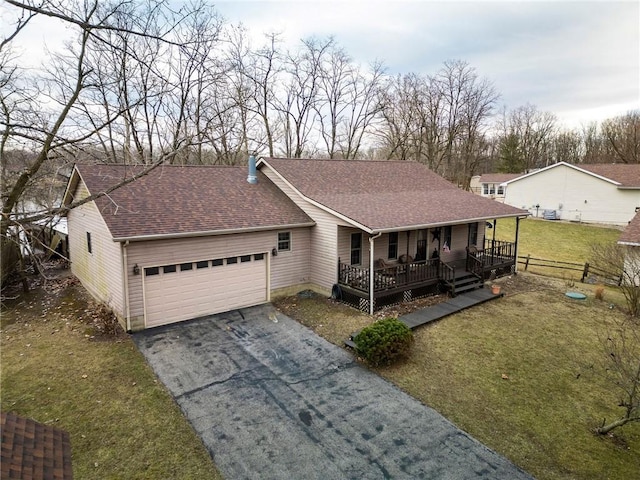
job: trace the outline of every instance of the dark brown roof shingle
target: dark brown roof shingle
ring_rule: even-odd
[[[402,161],[358,161],[264,158],[263,162],[270,166],[306,197],[325,206],[334,211],[373,231],[462,222],[503,217],[526,215],[528,212],[464,191],[434,173],[421,163]]]
[[[2,433],[0,468],[0,479],[65,480],[71,480],[73,476],[71,458],[71,446],[69,434],[64,431],[15,414],[2,412],[0,416],[0,429]]]
[[[622,244],[640,245],[640,212],[635,214],[635,215],[626,227],[619,238],[618,242]]]
[[[265,176],[258,171],[258,184],[248,184],[246,167],[213,166],[160,166],[143,177],[96,200],[97,205],[114,239],[170,235],[184,235],[255,229],[275,228],[313,223],[311,219]],[[91,194],[97,194],[140,171],[140,167],[117,165],[78,165],[76,168]]]
[[[634,188],[640,188],[640,164],[581,164],[576,166],[578,167],[600,176],[604,177],[620,184],[619,187]]]
[[[523,174],[503,173],[488,173],[486,174],[482,174],[480,178],[480,183],[501,183],[509,181],[517,178]]]

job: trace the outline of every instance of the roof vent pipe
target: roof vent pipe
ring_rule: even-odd
[[[247,182],[251,184],[257,184],[258,180],[256,174],[256,161],[255,156],[251,155],[249,158],[248,165],[248,173]]]

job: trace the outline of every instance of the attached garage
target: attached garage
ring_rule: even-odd
[[[70,254],[72,271],[92,295],[112,308],[127,331],[135,331],[260,304],[270,300],[272,292],[305,287],[309,279],[311,229],[316,223],[259,170],[249,183],[246,167],[208,166],[163,166],[141,175],[142,167],[121,165],[76,165],[63,200],[66,205],[107,190],[111,192],[68,212]],[[112,191],[113,186],[130,177],[136,180]]]
[[[264,303],[268,300],[267,257],[265,252],[238,256],[158,266],[144,267],[143,281],[144,313],[145,328],[153,327],[230,310]]]

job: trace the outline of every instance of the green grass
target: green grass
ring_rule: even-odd
[[[93,331],[86,322],[91,310],[77,286],[65,293],[54,295],[30,295],[18,304],[3,310],[1,340],[1,408],[68,431],[71,439],[74,478],[83,479],[125,479],[180,478],[221,479],[203,445],[163,386],[158,381],[128,336],[98,340],[89,336]]]
[[[409,360],[396,366],[376,369],[378,373],[424,403],[434,408],[476,438],[540,479],[636,479],[640,468],[640,423],[630,424],[616,431],[614,436],[601,438],[592,431],[605,418],[610,421],[623,413],[617,406],[617,393],[608,382],[604,371],[606,359],[599,340],[607,331],[608,322],[624,317],[621,308],[594,299],[593,286],[579,284],[574,288],[587,294],[588,300],[581,302],[565,298],[565,281],[524,274],[499,280],[507,297],[478,306],[416,330],[415,341]],[[281,307],[296,306],[286,311],[340,346],[346,335],[339,338],[339,332],[350,331],[363,324],[363,315],[353,310],[353,321],[348,319],[348,310],[341,309],[335,318],[326,309],[332,305],[321,297],[306,300],[300,299],[281,303]]]
[[[578,263],[582,265],[590,261],[591,249],[592,245],[599,244],[616,243],[621,233],[620,229],[594,226],[591,225],[535,219],[526,219],[520,221],[518,253],[520,257],[528,256],[550,260]],[[497,221],[496,240],[515,241],[515,219],[501,219]],[[582,271],[574,271],[536,266],[529,266],[530,272],[565,278],[581,279]],[[487,229],[486,234],[487,238],[491,238],[492,231]],[[519,269],[523,270],[523,265],[519,265]]]

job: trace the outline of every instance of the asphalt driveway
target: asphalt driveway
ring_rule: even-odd
[[[439,414],[356,363],[349,353],[331,344],[268,305],[264,305],[149,330],[134,335],[134,341],[160,379],[167,387],[203,441],[225,478],[296,479],[480,479],[531,479],[528,474],[457,428]]]

